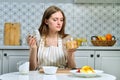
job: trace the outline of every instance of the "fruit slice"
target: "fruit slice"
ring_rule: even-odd
[[[80,73],[80,69],[77,69],[77,72]]]
[[[85,73],[95,73],[93,68],[89,66],[83,66],[80,71],[80,72]]]

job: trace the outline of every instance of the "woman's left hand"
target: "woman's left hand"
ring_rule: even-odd
[[[69,68],[75,68],[76,66],[75,59],[74,58],[74,54],[76,50],[76,48],[72,49],[68,49],[67,51],[68,51],[67,57],[68,65]]]
[[[77,50],[75,49],[69,49],[67,50],[68,54],[69,55],[73,55],[73,53]]]

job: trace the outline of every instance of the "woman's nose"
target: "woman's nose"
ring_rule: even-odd
[[[57,23],[60,24],[61,22],[59,19]]]

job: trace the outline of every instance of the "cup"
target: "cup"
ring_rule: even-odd
[[[69,49],[76,49],[78,46],[78,44],[76,40],[70,40],[72,41],[67,41],[66,44],[66,48]]]
[[[82,46],[87,46],[88,45],[87,40],[86,38],[82,38]]]
[[[20,74],[28,74],[29,72],[29,62],[27,61],[20,61],[17,63],[17,67]]]

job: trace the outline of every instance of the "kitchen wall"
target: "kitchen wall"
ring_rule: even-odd
[[[115,46],[120,46],[120,8],[120,4],[76,4],[67,2],[65,3],[56,3],[39,2],[41,3],[35,2],[31,2],[33,3],[27,2],[22,2],[6,1],[8,2],[3,1],[5,2],[0,2],[0,45],[5,45],[3,44],[4,36],[4,23],[7,22],[20,22],[21,24],[21,30],[22,34],[21,35],[22,45],[27,45],[26,43],[26,39],[25,39],[28,33],[29,33],[33,34],[35,30],[39,27],[44,10],[51,5],[55,5],[61,8],[64,12],[66,16],[67,20],[66,28],[66,32],[70,34],[74,37],[86,37],[88,40],[88,44],[91,45],[92,45],[90,41],[92,35],[105,35],[106,33],[110,33],[114,35],[118,41]],[[70,0],[71,2],[73,1],[71,0]]]
[[[46,3],[52,3],[50,2],[55,3],[73,3],[75,1],[73,0],[0,0],[0,2],[20,2],[18,3],[23,2],[31,2],[29,3],[33,2]]]

